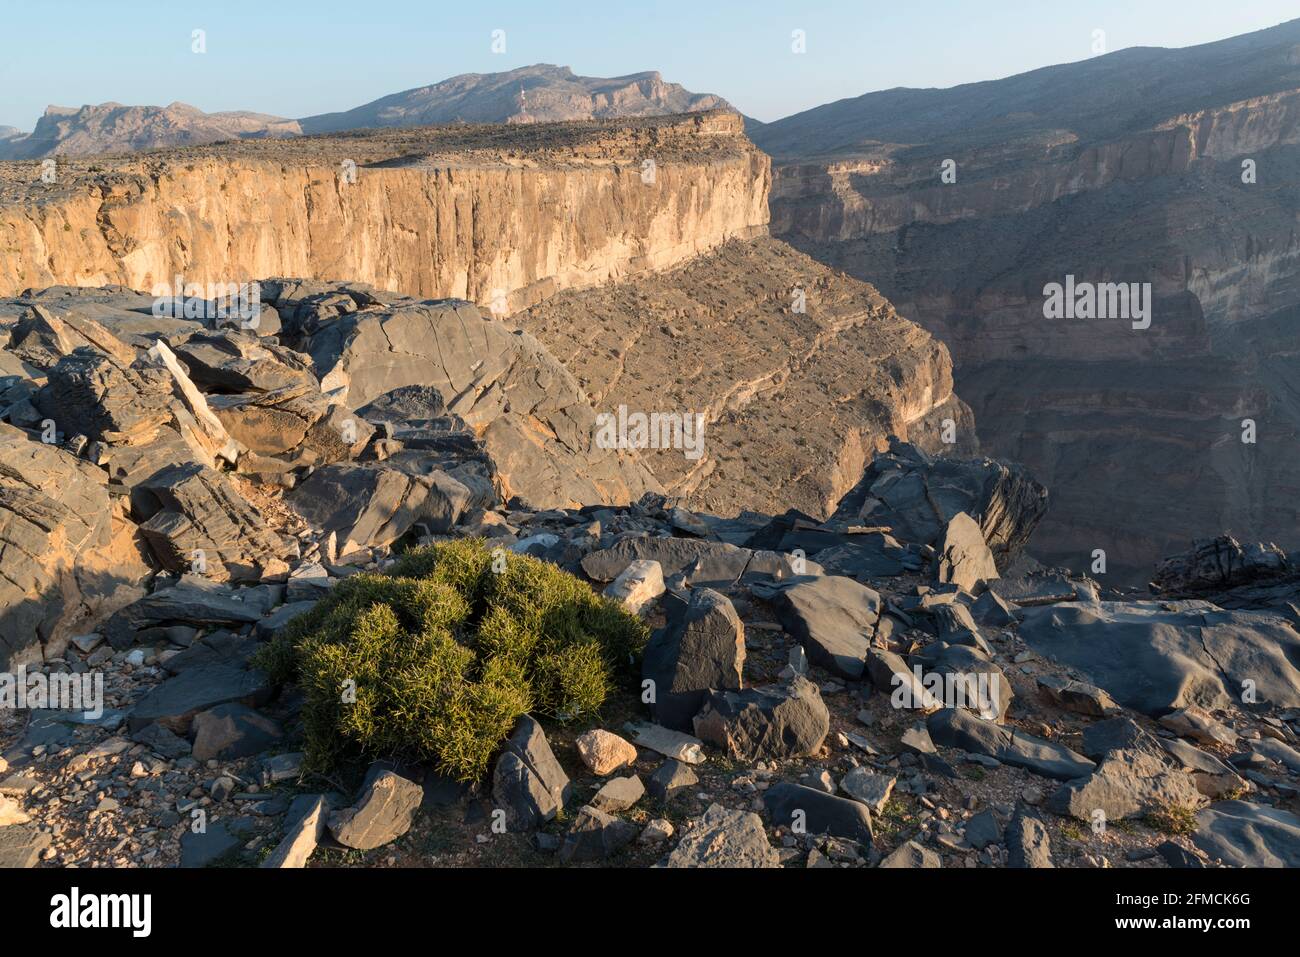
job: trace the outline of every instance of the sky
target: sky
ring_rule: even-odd
[[[749,115],[766,122],[831,101],[891,87],[942,87],[1002,77],[1091,56],[1098,30],[1108,52],[1134,46],[1188,46],[1257,30],[1300,16],[1296,0],[923,0],[782,3],[769,0],[669,2],[565,2],[561,0],[380,2],[376,0],[215,0],[0,0],[0,124],[30,130],[46,106],[111,102],[161,105],[180,100],[208,111],[244,109],[292,118],[352,108],[382,96],[468,72],[495,72],[540,62],[569,66],[578,74],[609,77],[655,69],[693,92],[718,94]],[[204,30],[206,53],[194,53],[194,30]],[[504,31],[504,52],[493,52],[493,31]],[[805,53],[793,53],[794,31],[802,31]]]

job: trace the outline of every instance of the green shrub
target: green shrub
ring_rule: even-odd
[[[533,557],[493,551],[482,539],[465,539],[407,552],[387,574],[359,574],[343,580],[315,608],[293,620],[275,640],[260,648],[255,660],[278,683],[297,681],[304,693],[303,715],[308,763],[324,771],[351,757],[390,757],[432,761],[443,771],[465,781],[479,778],[519,716],[529,711],[564,721],[598,711],[620,676],[628,676],[648,637],[643,623],[569,573]]]

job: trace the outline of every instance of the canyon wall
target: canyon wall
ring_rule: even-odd
[[[593,285],[672,265],[728,240],[763,232],[767,221],[768,161],[744,136],[738,114],[707,113],[692,117],[539,127],[514,135],[502,127],[469,127],[233,144],[149,153],[110,161],[74,161],[60,165],[55,184],[41,183],[39,164],[5,163],[0,174],[0,295],[40,286],[120,284],[147,292],[182,275],[187,283],[230,283],[274,275],[359,281],[417,296],[465,298],[500,312],[519,309],[563,288]]]
[[[916,113],[888,125],[877,106],[860,107],[874,118],[855,145],[822,155],[786,156],[773,173],[772,232],[822,261],[875,284],[904,313],[945,341],[954,355],[956,390],[972,406],[985,452],[1023,462],[1052,492],[1052,503],[1033,546],[1040,557],[1088,571],[1101,548],[1112,581],[1144,583],[1153,563],[1192,537],[1229,532],[1242,538],[1300,542],[1300,207],[1300,60],[1271,48],[1300,39],[1300,27],[1292,26],[1253,58],[1277,71],[1243,78],[1243,48],[1202,60],[1196,89],[1164,59],[1139,62],[1140,55],[1183,51],[1133,51],[1128,66],[1096,60],[951,91],[924,91],[941,115],[956,100],[975,118],[988,111],[988,126],[953,118],[926,131]],[[1151,328],[1136,330],[1126,318],[1047,319],[1043,287],[1071,275],[1079,282],[1151,283]],[[1043,91],[1083,82],[1087,70],[1090,97],[1114,96],[1111,112],[1052,108]],[[792,130],[756,135],[773,150],[790,149]],[[844,141],[846,127],[838,120],[827,135]],[[1169,81],[1135,97],[1156,74]],[[1034,101],[1035,111],[1013,112],[1018,101]],[[1241,96],[1267,84],[1292,86]]]

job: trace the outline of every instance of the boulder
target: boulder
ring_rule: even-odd
[[[1066,783],[1049,797],[1047,807],[1054,812],[1088,821],[1100,810],[1108,821],[1141,816],[1166,806],[1198,807],[1204,800],[1190,775],[1144,750],[1122,751],[1110,751],[1091,774]]]
[[[1005,832],[1005,841],[1007,848],[1007,866],[1013,868],[1053,868],[1049,833],[1040,819],[1022,804],[1018,808]]]
[[[507,741],[494,769],[492,793],[498,807],[505,810],[507,826],[514,830],[530,830],[555,818],[572,795],[572,785],[556,759],[539,724],[528,715],[520,718]]]
[[[666,802],[698,783],[698,776],[690,769],[689,765],[670,757],[649,777],[648,790],[653,798],[661,802]]]
[[[131,489],[132,512],[140,523],[140,532],[163,568],[178,573],[193,572],[216,581],[257,581],[262,577],[263,569],[282,559],[290,548],[261,513],[221,472],[195,462],[161,469]]]
[[[775,590],[771,601],[783,626],[806,651],[810,660],[843,677],[856,680],[862,676],[868,651],[881,610],[881,599],[879,593],[851,579],[838,576],[799,577]]]
[[[1196,829],[1191,838],[1193,844],[1211,858],[1236,867],[1300,867],[1300,818],[1291,812],[1243,801],[1235,800],[1217,803],[1198,812]]]
[[[295,815],[292,810],[288,816],[291,820],[281,841],[268,857],[262,862],[261,868],[286,869],[303,868],[323,837],[326,825],[326,806],[322,795],[309,796],[305,812]]]
[[[853,799],[863,803],[874,814],[882,813],[891,796],[897,780],[896,776],[877,772],[865,767],[856,767],[841,779],[839,789]]]
[[[872,827],[870,813],[862,803],[834,796],[815,789],[782,781],[763,793],[763,802],[772,824],[793,829],[798,833],[823,834],[853,840],[868,846],[872,843]]]
[[[473,490],[439,469],[425,475],[412,475],[401,469],[381,463],[327,465],[317,469],[286,496],[287,503],[311,525],[324,533],[335,533],[344,554],[354,546],[378,547],[391,544],[417,524],[424,525],[430,533],[444,533],[451,529],[466,511],[493,503],[476,500]]]
[[[353,807],[336,812],[330,816],[329,829],[335,840],[347,847],[363,850],[369,850],[388,844],[404,835],[411,827],[416,811],[420,808],[424,792],[420,784],[383,766],[375,765],[369,771],[357,802]]]
[[[558,856],[563,863],[577,863],[604,860],[613,856],[637,838],[640,830],[635,824],[619,819],[591,805],[580,808],[559,849]]]
[[[1041,694],[1054,705],[1065,710],[1092,717],[1102,717],[1118,710],[1118,706],[1105,691],[1087,683],[1052,675],[1043,675],[1036,679],[1037,686]]]
[[[260,753],[274,746],[284,735],[276,722],[241,704],[227,703],[197,714],[193,720],[193,756],[197,761],[238,759]]]
[[[661,564],[652,560],[638,560],[629,564],[605,590],[605,595],[619,602],[630,612],[635,614],[640,612],[666,591]]]
[[[665,862],[665,866],[671,868],[775,868],[780,866],[776,850],[771,847],[761,819],[756,813],[725,808],[713,803],[701,818],[684,834]]]
[[[744,627],[730,600],[720,593],[707,588],[700,588],[691,592],[689,603],[675,599],[669,608],[667,624],[653,634],[643,653],[642,680],[652,682],[651,714],[658,724],[680,731],[691,731],[693,719],[702,706],[710,689],[740,689],[745,656]]]
[[[935,577],[938,582],[955,584],[968,592],[975,593],[981,583],[998,577],[998,571],[991,551],[986,544],[979,526],[966,512],[958,512],[947,524],[936,545],[935,568]]]
[[[802,676],[795,676],[788,685],[777,685],[743,691],[713,691],[707,696],[703,709],[694,718],[695,733],[700,738],[721,748],[729,757],[750,763],[760,760],[797,758],[817,753],[829,730],[829,712],[816,685]]]
[[[635,762],[637,758],[637,750],[632,744],[617,735],[602,729],[593,729],[579,736],[575,741],[575,746],[582,761],[592,773],[602,776],[610,774]]]
[[[890,451],[876,455],[857,484],[841,499],[828,523],[835,526],[885,526],[901,541],[933,546],[954,516],[962,512],[974,519],[996,559],[1005,566],[1019,553],[1047,509],[1048,491],[1020,468],[987,459],[967,460],[945,457],[933,458],[915,447],[891,437]]]
[[[605,783],[592,798],[590,806],[608,813],[616,813],[626,810],[636,804],[645,795],[645,788],[638,776],[634,774],[624,777],[614,778]]]

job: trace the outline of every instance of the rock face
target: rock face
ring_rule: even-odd
[[[873,287],[840,274],[772,239],[729,243],[664,275],[647,275],[619,285],[565,292],[520,314],[515,318],[574,373],[599,413],[670,413],[703,417],[702,442],[650,449],[641,455],[660,483],[694,507],[724,515],[747,509],[771,514],[792,508],[824,518],[861,477],[865,464],[897,434],[928,448],[966,454],[976,449],[971,414],[951,388],[951,359],[942,347],[898,312]],[[940,436],[946,420],[952,420],[955,445],[945,446]]]
[[[1300,420],[1294,400],[1296,254],[1291,233],[1300,201],[1292,191],[1279,201],[1267,184],[1291,181],[1300,145],[1300,23],[1293,21],[1248,35],[1184,49],[1127,50],[991,82],[938,90],[893,90],[836,102],[753,130],[756,143],[777,158],[772,199],[772,232],[829,264],[875,284],[901,311],[943,340],[956,358],[956,391],[971,403],[986,452],[1023,463],[1052,490],[1053,506],[1044,521],[1040,558],[1083,571],[1096,548],[1106,550],[1109,576],[1143,585],[1152,564],[1181,546],[1189,528],[1254,540],[1300,527],[1295,481]],[[1080,282],[1151,283],[1151,327],[1136,330],[1129,319],[1046,319],[1044,286]],[[1243,419],[1253,419],[1261,434],[1257,444],[1242,443]],[[1206,205],[1225,211],[1207,222]],[[941,176],[949,159],[956,179]]]
[[[80,624],[108,613],[138,597],[147,569],[133,541],[130,525],[118,507],[110,503],[104,472],[56,447],[33,441],[17,430],[0,425],[0,671],[58,656]]]
[[[366,137],[256,140],[95,162],[101,173],[70,163],[52,191],[29,169],[16,168],[0,203],[0,229],[15,238],[0,264],[0,295],[61,283],[96,285],[115,283],[149,292],[181,275],[187,283],[239,283],[276,275],[349,279],[424,297],[460,297],[509,313],[567,287],[599,284],[643,270],[666,268],[734,237],[749,237],[767,224],[768,160],[744,136],[739,115],[715,111],[684,118],[654,118],[505,130],[481,127],[383,131]],[[653,183],[642,181],[642,159],[656,158]]]
[[[264,293],[286,313],[291,304],[297,308],[286,324],[285,340],[311,356],[323,390],[356,409],[387,393],[417,384],[439,393],[447,410],[475,432],[492,461],[503,498],[518,494],[538,508],[634,500],[658,485],[630,454],[598,446],[595,414],[573,378],[536,340],[460,301],[422,302],[386,294],[389,305],[376,305],[370,292],[344,289],[341,301],[325,302],[303,295],[308,291],[284,285]],[[372,517],[365,493],[336,496],[326,491],[309,497],[311,516],[342,531],[383,521],[387,508]],[[441,487],[432,501],[443,503],[442,527],[472,501]],[[325,509],[354,500],[360,513],[326,517]],[[407,514],[418,508],[408,489],[399,494]]]

